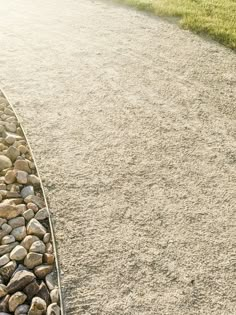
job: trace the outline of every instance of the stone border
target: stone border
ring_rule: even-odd
[[[57,311],[53,311],[53,308],[48,308],[49,304],[52,305],[53,301],[47,298],[47,310],[47,315],[65,315],[64,305],[63,302],[60,277],[60,269],[58,261],[58,257],[55,238],[52,221],[46,196],[31,147],[28,141],[21,123],[14,109],[4,91],[0,89],[0,98],[2,98],[2,104],[4,104],[3,98],[5,99],[5,103],[8,108],[6,112],[6,116],[9,121],[9,126],[6,127],[7,120],[0,119],[0,127],[4,136],[1,152],[5,152],[0,157],[6,156],[6,164],[12,162],[12,165],[8,168],[8,164],[4,169],[0,171],[2,177],[6,175],[14,177],[12,184],[3,183],[6,187],[13,186],[18,189],[18,195],[21,195],[19,199],[25,199],[19,204],[15,203],[9,191],[4,191],[8,192],[10,197],[6,196],[0,196],[3,200],[0,204],[0,221],[2,220],[1,226],[5,224],[4,228],[9,229],[14,229],[9,232],[0,229],[4,236],[2,238],[6,236],[6,242],[14,233],[18,232],[14,228],[14,219],[16,222],[22,220],[26,223],[24,223],[22,235],[17,236],[17,240],[22,242],[25,237],[33,238],[35,236],[41,239],[37,242],[42,245],[42,239],[46,232],[52,234],[49,243],[44,242],[47,249],[48,244],[52,243],[52,249],[44,254],[32,248],[32,252],[26,245],[26,249],[20,245],[16,244],[10,251],[5,254],[0,255],[0,261],[4,256],[7,262],[11,258],[10,263],[14,262],[15,266],[12,272],[4,280],[0,281],[0,288],[2,285],[2,290],[6,289],[7,295],[5,295],[4,291],[0,303],[0,314],[4,314],[3,311],[7,314],[13,314],[18,315],[14,309],[15,305],[18,305],[19,315],[23,314],[19,307],[21,304],[25,304],[25,298],[30,308],[26,315],[42,315],[46,313],[43,309],[41,313],[37,307],[42,307],[42,298],[45,298],[43,292],[45,288],[50,292],[50,289],[44,280],[45,276],[40,274],[40,268],[42,267],[48,266],[52,269],[51,273],[56,273],[57,283],[54,283],[55,287],[53,288],[58,288],[58,301],[55,303],[61,307],[59,312],[54,302],[54,306]],[[26,292],[20,292],[25,290],[25,287],[17,286],[17,281],[23,281],[22,284],[28,277],[32,277],[35,276],[38,282],[36,286],[40,284],[42,287],[41,293],[39,297],[37,297],[38,292],[32,297],[30,299]],[[16,137],[20,135],[22,139],[20,140],[28,150],[25,154],[21,152],[16,161],[7,157],[9,148],[15,146],[11,144],[17,143]],[[14,165],[22,163],[17,161],[25,161],[27,155],[32,163],[33,174],[36,175],[36,183],[29,183],[29,174],[24,169],[25,166],[21,167]],[[39,204],[42,203],[39,207],[34,209],[35,204],[33,203],[32,210],[29,206],[35,198],[39,200]],[[4,306],[4,301],[7,306],[11,305],[11,309],[10,313],[6,313],[3,306],[1,310],[1,302]],[[35,255],[36,261],[38,258],[41,263],[29,259]],[[15,117],[17,130],[14,132],[14,119]],[[51,259],[55,259],[54,263],[50,266],[49,261]],[[34,196],[34,186],[38,192],[38,195]],[[3,274],[5,269],[4,260],[0,270],[3,268]],[[14,211],[18,213],[11,218]],[[44,234],[40,236],[40,228]],[[27,280],[28,285],[34,283]],[[25,268],[24,263],[29,267],[24,270]],[[24,278],[24,280],[19,280],[20,276]],[[36,216],[39,220],[34,220]],[[35,228],[39,230],[39,231],[34,231]],[[4,149],[4,140],[6,145]],[[29,287],[31,292],[33,288]],[[26,217],[29,212],[30,216]],[[12,226],[7,223],[11,222]],[[7,116],[7,112],[9,112],[9,116]],[[17,195],[17,190],[14,194]],[[5,114],[4,111],[1,116]],[[28,176],[26,181],[25,177]],[[15,201],[18,202],[16,197]],[[13,130],[11,131],[11,125]],[[9,181],[11,183],[11,177]],[[40,213],[42,216],[40,219]],[[33,225],[36,223],[36,227]],[[5,112],[6,109],[3,107]],[[11,121],[13,121],[12,126]]]

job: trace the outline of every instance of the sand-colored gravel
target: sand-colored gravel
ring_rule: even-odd
[[[1,9],[0,28],[0,82],[21,118],[34,152],[52,208],[62,272],[62,282],[67,315],[227,315],[236,313],[236,147],[236,80],[236,61],[234,53],[214,43],[206,41],[165,21],[103,2],[87,0],[0,0]]]

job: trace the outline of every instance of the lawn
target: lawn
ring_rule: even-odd
[[[161,16],[170,16],[179,17],[180,24],[183,28],[192,30],[197,33],[210,35],[210,37],[235,50],[236,48],[236,0],[121,0],[119,1],[135,7],[141,10],[145,10]]]

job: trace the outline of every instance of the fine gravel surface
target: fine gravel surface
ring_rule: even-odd
[[[88,0],[0,0],[1,9],[0,30],[0,78],[1,84],[23,122],[44,182],[52,210],[61,268],[65,307],[68,315],[236,315],[236,83],[236,61],[234,52],[180,29],[175,25],[126,8],[103,2]]]

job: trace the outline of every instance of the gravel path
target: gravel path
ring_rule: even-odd
[[[235,292],[236,238],[235,220],[236,180],[236,92],[235,85],[236,61],[234,53],[214,43],[208,42],[167,22],[124,8],[116,7],[104,2],[85,0],[7,0],[0,0],[1,10],[0,28],[0,78],[1,84],[21,118],[37,160],[53,212],[61,266],[63,273],[62,280],[67,315],[101,315],[230,315],[236,312]]]

